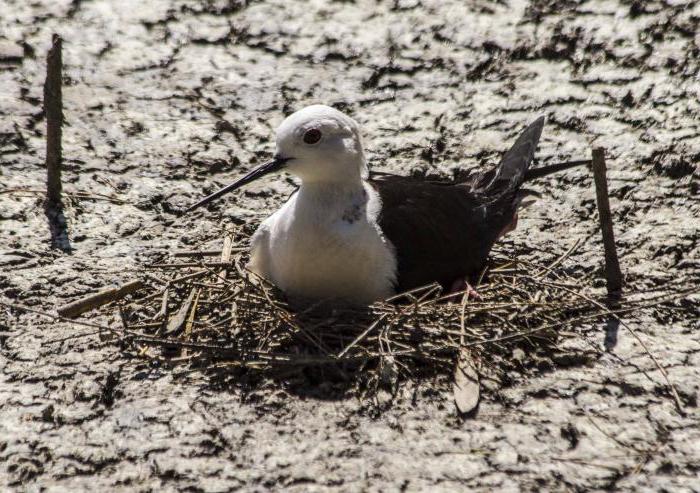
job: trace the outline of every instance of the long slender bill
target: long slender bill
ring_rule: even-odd
[[[290,158],[276,156],[275,158],[261,165],[250,172],[246,175],[235,182],[213,193],[186,209],[185,213],[190,212],[213,201],[226,194],[256,180],[266,175],[283,169]]]

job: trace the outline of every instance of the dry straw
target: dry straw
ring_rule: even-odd
[[[612,311],[601,304],[605,293],[593,294],[582,279],[560,268],[578,244],[546,266],[496,257],[477,287],[480,297],[474,300],[465,292],[446,294],[436,285],[426,286],[363,309],[334,307],[324,303],[293,310],[273,286],[245,270],[246,249],[238,246],[248,241],[241,229],[229,235],[219,259],[211,261],[212,251],[179,252],[165,262],[150,265],[142,274],[148,285],[130,300],[118,302],[122,325],[121,338],[127,349],[142,357],[214,371],[235,369],[239,375],[280,378],[312,369],[357,385],[367,393],[387,385],[393,388],[405,380],[452,375],[457,356],[466,349],[482,374],[499,381],[528,362],[513,357],[514,353],[530,355],[529,363],[542,360],[541,355],[557,353],[561,338],[580,336],[583,328],[601,327],[593,323],[646,307],[655,306],[688,295],[676,292],[630,295]]]

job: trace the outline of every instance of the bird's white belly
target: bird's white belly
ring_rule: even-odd
[[[386,255],[386,248],[377,235],[373,238],[371,232],[367,230],[350,238],[328,232],[313,234],[308,232],[304,235],[292,234],[273,242],[271,246],[272,262],[271,276],[273,281],[289,295],[305,298],[321,299],[326,298],[340,298],[356,302],[371,302],[391,294],[392,286],[390,271],[396,270],[387,264],[392,261]]]
[[[392,295],[396,276],[396,259],[392,247],[383,239],[377,226],[364,215],[351,222],[341,219],[328,222],[296,216],[289,211],[294,206],[289,203],[262,224],[253,238],[251,261],[249,267],[252,271],[272,281],[291,298],[316,300],[327,299],[340,299],[354,303],[369,303]]]

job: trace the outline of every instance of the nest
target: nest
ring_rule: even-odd
[[[612,309],[584,292],[583,275],[564,274],[558,267],[573,250],[546,266],[496,256],[476,287],[480,296],[476,299],[467,292],[445,294],[438,285],[429,285],[364,308],[339,308],[322,304],[295,311],[275,287],[245,270],[246,256],[248,235],[240,228],[226,235],[223,251],[193,251],[178,254],[177,258],[190,257],[186,262],[167,261],[149,265],[143,274],[149,286],[139,291],[140,295],[118,304],[124,331],[123,346],[133,354],[165,364],[180,365],[229,375],[240,381],[270,378],[289,380],[306,375],[320,376],[358,389],[366,395],[384,387],[396,390],[403,381],[445,377],[451,379],[460,356],[468,355],[480,374],[500,383],[507,382],[512,372],[552,362],[551,355],[562,354],[559,346],[563,338],[574,337],[598,319],[613,317],[649,303],[649,298],[620,300]]]

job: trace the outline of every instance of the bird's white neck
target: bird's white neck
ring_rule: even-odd
[[[364,182],[359,176],[357,180],[337,182],[303,182],[299,189],[296,201],[297,213],[303,217],[312,218],[344,219],[351,222],[355,216],[363,213],[367,200],[367,193]]]

